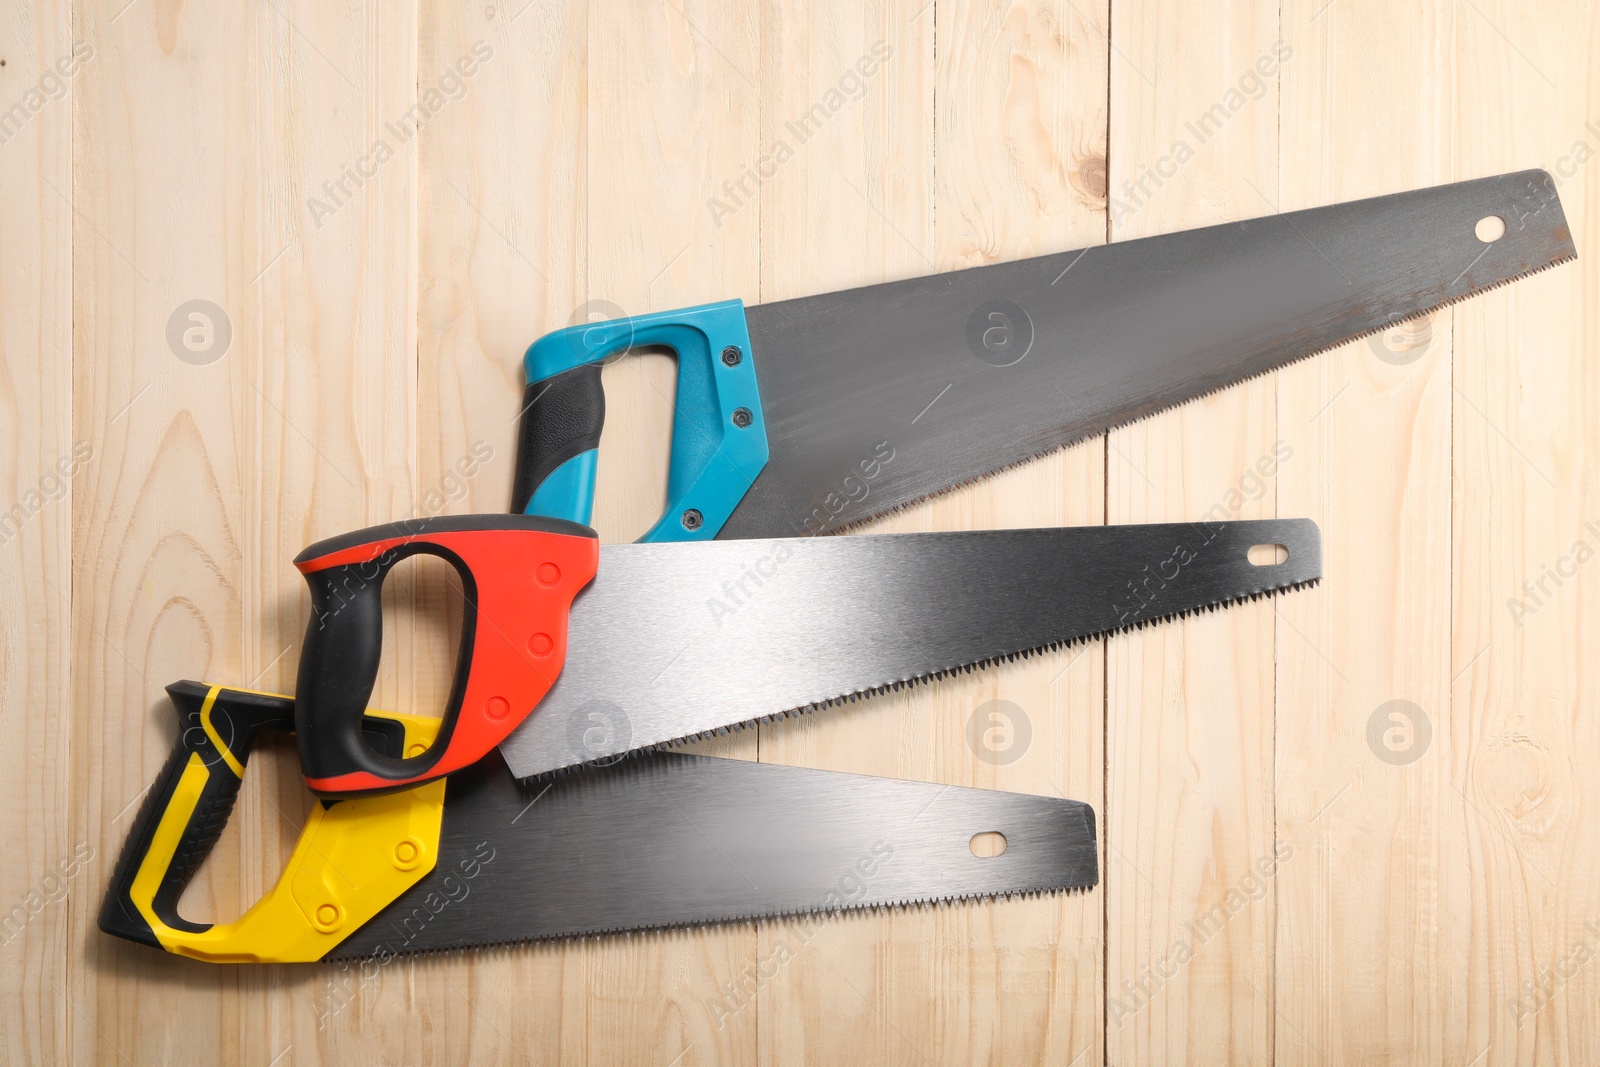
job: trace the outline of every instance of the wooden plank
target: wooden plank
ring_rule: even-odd
[[[581,185],[579,117],[587,26],[583,5],[500,10],[429,4],[419,12],[416,100],[429,111],[415,135],[418,197],[418,276],[404,287],[417,293],[416,485],[405,514],[496,512],[508,507],[520,393],[519,355],[527,340],[546,328],[548,306],[569,303],[582,234],[572,226]],[[395,1034],[392,1047],[454,1061],[475,1054],[492,1058],[556,1057],[573,1035],[559,1024],[568,999],[533,992],[560,987],[568,963],[558,949],[422,960],[379,968],[339,967],[313,987],[314,1020],[329,1058],[359,1058],[374,1033]],[[403,655],[411,682],[404,705],[427,714],[442,705],[452,667],[451,640],[438,624],[460,601],[445,573],[436,570],[399,589],[412,599],[411,640],[386,643],[385,655]],[[504,136],[499,101],[529,100],[515,139]],[[450,1025],[422,1026],[426,1020],[450,1020]]]
[[[161,685],[180,677],[215,677],[282,689],[291,676],[308,601],[288,559],[311,539],[407,512],[414,488],[415,334],[415,139],[388,129],[411,109],[417,93],[415,8],[390,6],[379,16],[310,4],[282,4],[235,12],[79,5],[74,20],[101,56],[80,81],[74,363],[77,431],[115,457],[76,487],[74,593],[75,795],[100,851],[113,856],[126,830],[127,805],[149,784],[175,734]],[[133,1060],[236,1062],[324,1045],[330,1058],[352,1059],[371,1036],[320,1031],[312,991],[325,975],[299,970],[206,968],[97,935],[88,906],[78,912],[89,962],[75,980],[74,1056]],[[299,815],[247,780],[234,819],[236,848],[219,852],[184,904],[215,914],[257,897],[276,878]],[[168,343],[169,319],[202,331],[207,323],[186,318],[188,300],[206,300],[210,328],[230,327],[230,343]],[[404,666],[388,663],[377,696],[391,705],[409,686]],[[413,1013],[393,1033],[394,1047],[416,1046],[425,1023]],[[385,159],[370,158],[380,138],[393,141]]]
[[[1273,1042],[1272,901],[1261,872],[1275,863],[1272,796],[1273,600],[1267,600],[1110,640],[1107,670],[1107,870],[1106,1044],[1110,1061],[1270,1062]],[[1164,2],[1112,7],[1110,206],[1112,239],[1121,240],[1271,212],[1277,169],[1277,88],[1256,66],[1275,62],[1276,10],[1262,7]],[[1262,480],[1278,456],[1272,381],[1266,378],[1234,388],[1109,435],[1106,512],[1111,523],[1273,516],[1275,505]]]
[[[938,269],[965,267],[1101,243],[1106,235],[1106,198],[1108,20],[1104,8],[1064,2],[1018,4],[936,4],[935,208]],[[907,954],[907,974],[950,973],[954,988],[941,988],[942,1014],[935,1053],[947,1059],[1088,1064],[1103,1060],[1103,896],[1096,894],[979,905],[942,914],[933,939],[952,948]],[[960,784],[1072,797],[1104,811],[1104,642],[1096,642],[942,682],[916,706],[917,724],[933,733],[931,749],[915,776]],[[1094,524],[1105,522],[1105,446],[1100,440],[1034,462],[932,502],[926,508],[933,528],[954,529]]]
[[[73,747],[69,730],[72,483],[88,466],[105,459],[89,441],[74,440],[71,416],[71,274],[73,263],[71,120],[75,83],[94,58],[93,47],[74,46],[66,3],[5,6],[5,67],[0,78],[0,187],[10,208],[0,218],[0,589],[0,707],[5,708],[9,740],[0,759],[0,830],[12,850],[0,881],[0,1043],[11,1062],[55,1062],[67,1058],[71,989],[68,960],[72,901],[93,897],[105,859],[70,813],[68,787]]]
[[[241,11],[118,2],[14,6],[0,53],[0,183],[17,207],[0,225],[0,508],[40,499],[14,537],[0,521],[0,702],[14,717],[4,827],[20,845],[0,889],[23,907],[61,861],[94,849],[0,950],[0,1047],[7,1062],[848,1062],[1588,1063],[1600,1057],[1590,1009],[1600,991],[1592,648],[1600,541],[1596,262],[1600,137],[1588,73],[1600,66],[1593,13],[1558,0],[1399,10],[1362,0],[1260,6],[1071,0],[746,6],[723,0],[645,6],[416,3],[352,9],[285,0]],[[210,968],[101,937],[93,913],[132,809],[174,737],[163,684],[191,676],[291,689],[307,602],[288,558],[314,538],[407,514],[504,510],[512,470],[522,348],[539,333],[579,320],[737,296],[765,301],[1542,164],[1556,173],[1581,260],[1440,314],[1388,346],[1364,341],[891,517],[878,531],[1308,514],[1324,526],[1323,587],[751,732],[709,748],[744,758],[1071,796],[1096,803],[1105,840],[1102,889],[1084,896],[545,947],[392,965],[371,978],[327,968]],[[655,356],[612,366],[596,525],[610,542],[639,534],[663,504],[672,368]],[[231,915],[275,879],[306,805],[289,747],[258,760],[228,833],[183,904],[199,917]],[[397,578],[377,699],[419,710],[438,704],[449,672],[438,574]],[[24,95],[78,41],[90,48],[63,91]],[[184,348],[192,310],[231,330],[226,351]],[[41,472],[82,444],[90,453],[55,502]],[[3,127],[12,100],[30,113],[18,132]]]
[[[762,37],[775,87],[763,125],[774,147],[819,103],[831,110],[825,126],[809,135],[763,190],[763,298],[774,299],[1099,241],[1104,233],[1103,199],[1071,183],[1104,162],[1104,116],[1091,102],[1104,96],[1103,31],[1079,20],[1067,4],[994,5],[908,4],[848,17],[836,11],[775,10]],[[1091,1062],[1099,1056],[1099,909],[1093,897],[1012,902],[764,930],[763,956],[785,964],[762,993],[762,1058],[774,1062],[973,1060]],[[1097,646],[1010,665],[762,730],[762,759],[858,772],[1068,795],[1099,803],[1101,660]],[[1102,456],[1094,445],[1038,463],[876,524],[872,530],[946,529],[1100,521]],[[995,752],[968,743],[969,721],[986,707],[1006,713],[1020,749]],[[935,140],[953,164],[925,196]],[[831,88],[860,99],[832,109]],[[904,412],[913,420],[937,388]]]
[[[1342,347],[1278,375],[1279,433],[1294,450],[1277,479],[1279,514],[1312,516],[1324,529],[1324,584],[1312,594],[1283,598],[1278,608],[1277,834],[1292,851],[1276,878],[1279,922],[1276,1047],[1278,1062],[1472,1062],[1479,1048],[1464,1031],[1467,928],[1445,917],[1465,914],[1467,882],[1459,796],[1451,787],[1450,659],[1451,565],[1442,547],[1450,537],[1451,312],[1443,311],[1424,321]],[[1450,181],[1455,58],[1448,46],[1457,26],[1449,9],[1404,11],[1359,2],[1330,8],[1304,2],[1284,11],[1286,42],[1294,54],[1283,65],[1282,209],[1290,210]],[[1386,32],[1369,31],[1381,16]]]
[[[931,171],[933,13],[905,5],[815,5],[780,3],[769,7],[762,18],[763,144],[774,155],[782,143],[793,152],[762,188],[762,299],[775,300],[857,284],[927,273],[933,248],[932,203],[925,176]],[[932,1058],[935,1022],[925,980],[904,986],[907,952],[923,947],[917,970],[943,964],[928,957],[939,921],[925,913],[858,917],[822,924],[773,924],[762,928],[757,960],[784,961],[774,977],[756,990],[761,1060],[771,1063],[866,1061],[896,1063]],[[760,729],[762,760],[904,776],[908,749],[926,760],[927,732],[908,730],[913,704],[892,696]]]
[[[573,308],[568,320],[673,309],[732,297],[758,301],[758,213],[752,208],[720,220],[706,205],[711,190],[757,156],[759,27],[754,12],[730,0],[711,0],[634,8],[595,4],[590,11],[587,152],[587,277],[583,289],[588,307]],[[712,1007],[754,951],[757,935],[747,926],[701,932],[606,940],[577,949],[589,997],[581,1014],[584,1055],[592,1061],[690,1064],[754,1059],[758,1018],[753,1011],[722,1017]],[[675,387],[670,359],[657,355],[620,360],[605,372],[608,410],[597,493],[596,524],[604,541],[632,540],[651,526],[663,508]],[[701,752],[754,759],[757,741],[753,732],[698,747]]]
[[[1600,48],[1593,11],[1562,4],[1482,3],[1458,15],[1457,158],[1462,177],[1542,164],[1554,173],[1580,259],[1459,307],[1455,313],[1452,560],[1456,619],[1452,653],[1451,797],[1464,820],[1470,908],[1452,917],[1467,928],[1465,1048],[1486,1064],[1587,1063],[1600,1056],[1593,1011],[1600,985],[1594,962],[1600,908],[1594,755],[1600,748],[1593,713],[1598,694],[1594,656],[1600,577],[1590,561],[1600,544],[1595,523],[1600,511],[1600,433],[1592,416],[1600,399],[1594,367],[1600,336],[1597,223],[1600,218],[1600,133],[1593,84]]]

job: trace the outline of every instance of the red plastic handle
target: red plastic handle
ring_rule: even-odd
[[[312,790],[324,795],[367,794],[394,790],[439,778],[481,759],[521,723],[554,684],[565,658],[569,611],[575,595],[594,578],[599,560],[595,531],[578,524],[534,516],[480,515],[423,519],[376,527],[314,544],[294,561],[312,590],[312,612],[301,660],[296,695],[296,732],[305,779]],[[363,736],[361,725],[376,677],[382,642],[381,588],[391,568],[402,559],[423,552],[449,561],[460,575],[467,603],[454,683],[439,737],[430,748],[397,759],[374,751]]]

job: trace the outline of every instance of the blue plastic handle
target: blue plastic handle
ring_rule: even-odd
[[[549,418],[550,412],[538,410],[539,398],[555,377],[634,348],[664,347],[673,351],[678,369],[666,511],[641,542],[714,539],[765,465],[770,454],[742,300],[736,300],[565,328],[543,336],[526,351],[523,365],[531,399],[523,418]],[[524,512],[590,524],[598,453],[590,446],[563,461],[533,488]]]

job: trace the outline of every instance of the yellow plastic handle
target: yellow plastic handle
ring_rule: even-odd
[[[235,921],[207,926],[184,920],[175,913],[176,898],[215,839],[232,806],[253,739],[266,729],[285,729],[293,720],[292,697],[187,682],[168,687],[182,725],[178,746],[136,820],[108,892],[99,923],[106,932],[160,946],[175,953],[217,963],[317,961],[432,870],[437,860],[446,781],[441,780],[389,794],[315,805],[282,876],[272,890]],[[402,750],[408,755],[425,750],[435,739],[441,720],[382,712],[367,713],[375,728],[394,723],[403,729]]]

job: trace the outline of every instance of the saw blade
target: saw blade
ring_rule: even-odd
[[[1314,581],[1321,575],[1320,533],[1311,520],[1293,519],[602,546],[597,578],[573,603],[567,659],[554,687],[500,748],[513,772],[523,779],[792,714],[869,693]],[[1252,545],[1284,545],[1288,558],[1258,566],[1248,558]]]
[[[499,944],[1087,888],[1098,878],[1094,811],[1084,803],[1063,799],[672,753],[660,753],[541,785],[518,783],[497,760],[487,760],[450,778],[435,870],[332,951],[332,959],[367,959]],[[1003,834],[1004,852],[980,858],[973,848],[975,834]]]
[[[1575,257],[1573,241],[1550,175],[1531,171],[747,308],[747,319],[771,451],[769,462],[718,535],[722,538],[772,537],[839,530],[1083,439]],[[1504,235],[1485,243],[1474,230],[1489,215],[1504,221]]]

